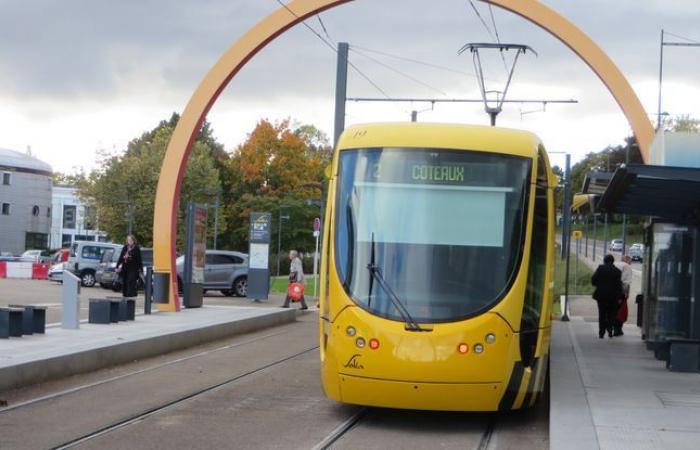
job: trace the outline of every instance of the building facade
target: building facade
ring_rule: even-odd
[[[52,170],[51,166],[29,155],[11,150],[0,149],[0,252],[7,252],[17,255],[28,249],[49,249],[49,236],[52,213],[51,209],[52,181]]]
[[[96,211],[92,208],[82,203],[77,194],[77,189],[72,186],[54,185],[52,199],[52,215],[50,240],[51,248],[68,248],[75,241],[106,241],[106,234],[98,229],[98,223]]]

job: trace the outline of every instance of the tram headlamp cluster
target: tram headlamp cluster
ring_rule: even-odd
[[[346,334],[351,337],[356,335],[356,329],[352,326],[348,326],[346,329]]]
[[[481,354],[484,350],[484,346],[480,343],[478,343],[473,346],[474,353],[479,354]]]
[[[496,338],[495,334],[491,333],[490,333],[485,336],[485,340],[487,344],[491,344],[495,343],[496,339]]]

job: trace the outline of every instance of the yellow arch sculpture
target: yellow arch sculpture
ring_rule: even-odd
[[[178,208],[181,184],[191,147],[203,120],[217,98],[230,81],[253,56],[279,35],[308,17],[353,0],[292,0],[287,6],[281,7],[261,21],[230,47],[209,71],[199,85],[187,105],[169,143],[162,166],[156,196],[154,215],[154,272],[161,277],[168,276],[170,284],[168,303],[160,303],[159,308],[165,311],[179,311],[179,304],[176,300],[175,250]],[[572,23],[550,8],[536,0],[481,0],[517,14],[548,31],[575,52],[599,77],[614,97],[626,116],[637,138],[644,160],[648,159],[648,149],[655,133],[638,98],[624,76],[611,60],[594,42]],[[165,301],[156,297],[156,301]]]

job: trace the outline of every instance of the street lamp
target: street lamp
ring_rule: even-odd
[[[287,215],[282,215],[282,208],[288,208],[292,207],[291,205],[279,204],[278,221],[278,243],[277,262],[277,266],[276,275],[279,276],[280,274],[280,264],[281,244],[281,240],[282,220],[289,220],[291,216]]]
[[[570,231],[571,199],[571,188],[570,175],[571,155],[566,152],[548,152],[551,154],[565,154],[565,172],[564,189],[563,214],[562,241],[562,251],[561,255],[563,260],[565,257],[565,283],[564,302],[561,321],[569,321],[568,310],[569,273],[570,243]]]

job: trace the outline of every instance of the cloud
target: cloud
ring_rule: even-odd
[[[47,145],[86,155],[101,143],[128,142],[135,128],[148,129],[170,111],[180,111],[206,72],[231,44],[257,22],[280,6],[273,0],[177,0],[111,1],[107,0],[0,0],[0,114],[24,125],[2,133],[0,147],[20,142],[19,148],[39,140]],[[448,67],[464,73],[460,74],[360,50],[350,54],[354,64],[391,96],[466,97],[479,96],[470,55],[457,56],[457,50],[466,42],[492,40],[466,0],[357,0],[322,13],[322,19],[332,41],[346,41],[359,48],[367,48]],[[270,118],[297,116],[314,120],[330,133],[335,79],[335,53],[300,24],[275,40],[252,59],[225,91],[210,115],[216,131],[230,149],[245,137],[246,128],[267,112]],[[582,140],[575,145],[593,150],[603,142],[619,142],[626,132],[624,125],[605,126],[611,116],[623,117],[603,85],[580,59],[545,31],[511,13],[492,8],[501,41],[531,44],[540,56],[525,56],[519,61],[510,95],[522,97],[576,97],[580,105],[551,107],[546,113],[530,114],[521,120],[519,107],[511,106],[504,114],[504,121],[514,126],[537,126],[558,143],[575,134]],[[663,27],[676,34],[700,40],[696,25],[700,10],[697,0],[646,0],[590,0],[586,2],[547,0],[548,4],[583,28],[614,60],[635,86],[643,86],[639,94],[648,112],[657,110],[653,88],[658,72],[659,31]],[[682,87],[695,85],[700,67],[699,49],[668,48],[664,73],[669,89],[665,110],[700,115],[699,91]],[[411,109],[425,109],[426,105],[352,105],[348,109],[353,121],[382,118],[405,121]],[[485,117],[479,104],[453,108],[442,105],[420,115],[433,120],[484,121]],[[353,69],[349,75],[349,96],[381,96],[378,91]],[[78,149],[67,134],[89,125],[91,118],[102,134],[82,140]],[[126,127],[117,121],[110,127],[97,126],[99,118],[115,118],[114,111],[132,115]],[[497,59],[485,76],[502,82],[504,71]],[[492,27],[490,8],[475,1],[484,21]],[[325,36],[317,17],[306,22]],[[576,131],[583,125],[597,126],[596,133]],[[387,69],[366,56],[379,60],[397,70]],[[39,139],[42,129],[54,135]],[[420,80],[423,84],[416,83],[396,70]]]

